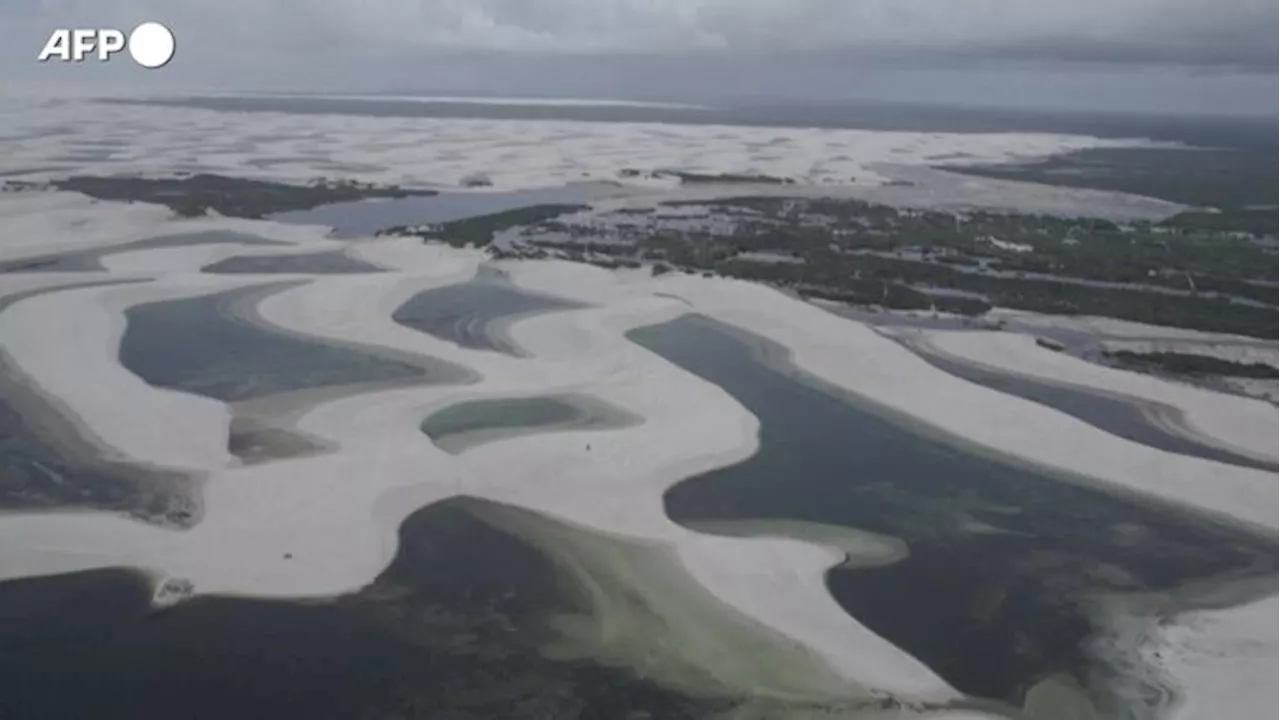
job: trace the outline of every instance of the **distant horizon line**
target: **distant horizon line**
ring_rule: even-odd
[[[1065,114],[1082,117],[1149,118],[1174,118],[1192,120],[1275,122],[1280,119],[1280,106],[1270,112],[1215,112],[1211,110],[1198,110],[1193,112],[1149,109],[1083,108],[1044,105],[921,99],[888,99],[866,98],[811,99],[771,97],[766,95],[743,95],[727,97],[706,103],[671,100],[606,97],[523,94],[471,94],[448,92],[393,90],[350,93],[321,90],[194,90],[187,92],[174,91],[142,93],[151,97],[186,98],[216,97],[241,98],[302,98],[405,103],[545,107],[583,107],[722,111],[757,108],[886,108],[954,110],[978,112],[1007,112],[1017,114]]]

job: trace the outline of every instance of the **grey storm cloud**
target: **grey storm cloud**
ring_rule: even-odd
[[[296,0],[6,0],[0,3],[0,23],[55,26],[96,20],[124,25],[150,18],[168,23],[184,41],[202,50],[248,53],[260,58],[321,48],[334,59],[389,54],[425,56],[441,52],[486,52],[599,54],[728,53],[811,53],[888,58],[973,58],[1221,64],[1276,68],[1278,4],[1269,0]]]
[[[1271,0],[0,0],[0,79],[98,93],[108,87],[137,91],[262,90],[579,96],[712,102],[745,98],[835,101],[865,99],[1266,115],[1275,114],[1278,5]],[[125,63],[65,65],[33,62],[51,29],[58,27],[131,27],[147,19],[163,22],[173,29],[179,52],[163,72],[144,71]]]

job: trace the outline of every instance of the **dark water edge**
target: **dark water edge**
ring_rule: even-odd
[[[1151,421],[1138,405],[1139,400],[1128,401],[1085,389],[1041,381],[1034,378],[986,369],[975,364],[951,359],[926,350],[918,350],[917,355],[934,367],[954,376],[999,392],[1029,400],[1056,409],[1113,435],[1160,450],[1238,466],[1275,472],[1279,469],[1276,464],[1259,460],[1187,437],[1169,432]]]
[[[515,356],[524,355],[522,350],[494,329],[498,322],[526,315],[586,307],[580,303],[522,290],[510,284],[502,277],[482,272],[470,281],[426,290],[416,294],[393,312],[392,319],[399,324],[467,349],[492,351]]]
[[[80,429],[44,395],[24,383],[22,370],[4,352],[0,352],[0,511],[88,509],[124,513],[144,521],[168,526],[187,527],[199,521],[198,479],[186,474],[141,464],[105,458],[99,449],[83,439]],[[77,282],[11,294],[0,299],[0,312],[23,300],[60,291],[126,283],[130,281]]]
[[[892,565],[862,569],[834,568],[826,576],[832,595],[851,616],[916,657],[965,694],[1020,704],[1027,689],[1055,672],[1065,672],[1084,685],[1090,678],[1093,660],[1082,646],[1098,628],[1090,614],[1091,600],[1100,593],[1157,592],[1219,577],[1275,577],[1278,557],[1276,541],[1182,508],[1054,478],[1025,463],[978,452],[961,442],[922,432],[921,428],[812,377],[777,370],[787,357],[781,347],[696,315],[630,332],[629,339],[729,392],[761,421],[760,450],[744,462],[691,478],[670,488],[664,498],[668,514],[679,523],[740,519],[790,519],[849,526],[899,538],[909,544],[910,556]]]
[[[100,262],[104,256],[126,252],[155,249],[182,247],[209,244],[234,244],[254,246],[289,246],[290,243],[270,240],[253,235],[229,231],[212,230],[200,232],[179,234],[143,239],[118,245],[94,247],[89,249],[21,258],[0,263],[0,273],[47,272],[92,272],[106,270]]]
[[[444,223],[547,203],[581,203],[601,194],[598,187],[585,184],[509,191],[448,192],[430,196],[370,201],[361,200],[326,204],[311,209],[273,214],[268,219],[277,222],[308,225],[325,225],[331,227],[336,238],[350,238],[372,235],[378,231],[397,226]]]
[[[260,256],[233,256],[202,267],[201,272],[215,274],[354,274],[384,272],[384,269],[369,263],[349,257],[341,251],[301,254]]]
[[[159,611],[151,608],[152,588],[145,575],[129,569],[112,569],[0,582],[0,716],[6,719],[89,718],[108,720],[267,718],[348,719],[428,718],[479,720],[483,718],[679,719],[709,717],[731,707],[731,700],[686,697],[623,670],[583,661],[548,660],[539,651],[549,615],[573,608],[574,600],[557,585],[554,564],[530,546],[483,520],[486,513],[528,513],[517,509],[468,498],[456,498],[415,511],[400,527],[400,546],[392,565],[361,591],[327,600],[298,601],[202,596]]]
[[[104,459],[98,450],[80,438],[78,429],[40,396],[16,381],[8,360],[0,352],[0,510],[45,510],[90,509],[123,513],[156,524],[184,527],[196,523],[200,513],[196,479],[180,473],[128,462]]]
[[[238,415],[232,418],[229,429],[227,448],[230,453],[249,465],[279,460],[322,454],[333,449],[332,444],[298,430],[276,427],[253,416]]]
[[[127,325],[119,351],[120,363],[153,386],[183,391],[230,402],[305,389],[383,381],[412,380],[434,383],[464,382],[472,376],[467,369],[428,357],[396,359],[317,338],[263,328],[243,318],[262,298],[293,286],[289,283],[277,283],[209,295],[135,305],[126,311]]]

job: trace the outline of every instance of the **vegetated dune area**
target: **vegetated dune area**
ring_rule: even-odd
[[[111,568],[136,568],[148,576],[158,606],[215,596],[310,601],[357,593],[393,565],[406,519],[423,508],[463,496],[481,504],[478,515],[536,548],[585,591],[587,609],[551,625],[548,649],[635,671],[670,688],[757,699],[759,715],[970,718],[1016,716],[1018,707],[973,701],[924,663],[847,614],[826,586],[831,569],[884,567],[911,554],[904,542],[870,532],[764,517],[747,524],[677,524],[664,508],[664,493],[683,480],[742,462],[759,450],[761,422],[728,391],[627,338],[630,332],[695,314],[763,344],[759,360],[778,372],[826,388],[955,447],[1029,467],[1066,483],[1181,512],[1275,545],[1278,492],[1275,472],[1168,452],[1124,439],[1046,405],[990,389],[944,372],[894,338],[763,285],[648,268],[611,270],[563,261],[507,260],[410,237],[334,239],[327,228],[215,216],[179,218],[157,205],[95,201],[74,193],[34,190],[0,195],[0,263],[69,253],[97,268],[0,273],[1,403],[28,430],[4,467],[25,467],[26,486],[5,489],[0,517],[0,581]],[[1097,598],[1114,632],[1094,639],[1099,655],[1132,665],[1131,674],[1103,683],[1139,717],[1275,716],[1277,609],[1273,577],[1187,587],[1184,592]],[[1045,352],[1022,334],[931,331],[917,338],[929,351],[975,364],[1158,405],[1172,430],[1260,461],[1277,462],[1275,407]],[[396,317],[419,294],[485,282],[541,300],[523,312],[498,302],[455,315]],[[1091,717],[1078,687],[1046,682],[1027,694],[1026,712],[1035,717]],[[382,127],[371,122],[364,146],[342,162],[381,162],[368,154],[404,152],[377,141]],[[546,165],[523,168],[486,149],[517,185],[547,180]],[[1060,150],[1060,141],[1030,138],[987,159]],[[893,133],[850,134],[863,148],[904,141]],[[105,476],[120,488],[104,499],[76,487]],[[939,139],[916,138],[918,155],[940,154]],[[824,152],[827,135],[799,136]],[[422,156],[423,167],[462,172]],[[971,147],[1004,147],[980,135]],[[318,266],[295,260],[311,255],[328,257]]]

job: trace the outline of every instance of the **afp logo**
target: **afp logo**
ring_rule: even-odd
[[[156,22],[143,22],[126,36],[123,32],[113,29],[82,29],[60,28],[54,30],[37,57],[38,61],[81,62],[91,56],[102,62],[109,61],[113,54],[126,49],[136,63],[145,68],[154,69],[165,66],[173,57],[175,49],[175,39],[171,31],[163,24]]]

